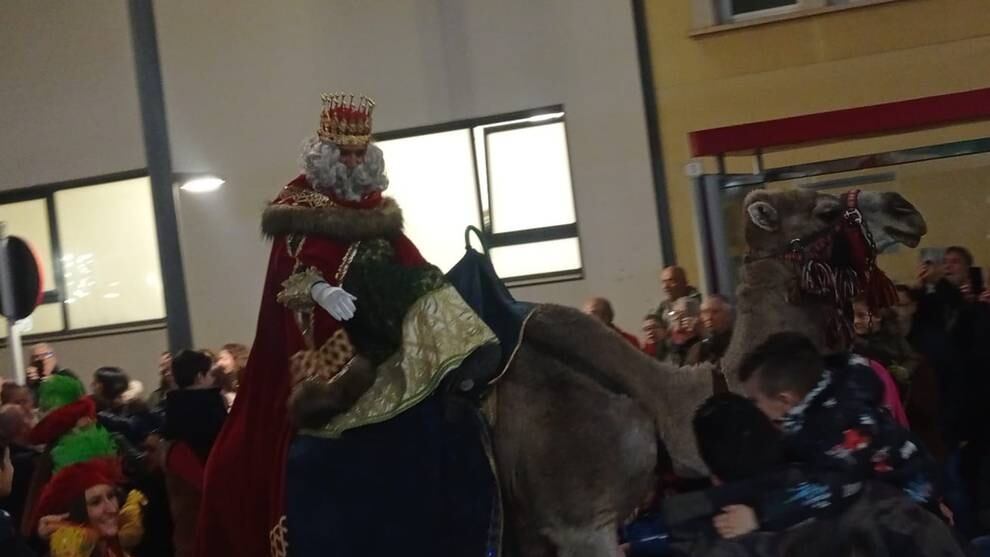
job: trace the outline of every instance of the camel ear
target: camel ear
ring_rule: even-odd
[[[779,223],[778,214],[775,208],[769,203],[765,201],[754,201],[747,206],[747,211],[752,222],[761,229],[772,232],[779,228]]]

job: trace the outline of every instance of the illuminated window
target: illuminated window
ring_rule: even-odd
[[[378,144],[384,152],[390,183],[389,192],[403,207],[407,233],[429,260],[446,270],[462,257],[464,228],[475,225],[483,230],[496,271],[511,284],[546,282],[582,277],[582,264],[571,180],[564,114],[560,106],[528,112],[381,134]]]
[[[442,269],[447,270],[463,256],[463,243],[460,239],[467,226],[481,227],[479,211],[472,152],[471,136],[469,129],[462,129],[378,142],[384,153],[390,185],[387,193],[395,198],[403,210],[406,234],[414,241],[427,259]]]
[[[147,177],[58,191],[54,195],[59,234],[61,241],[61,259],[65,282],[64,300],[69,324],[74,328],[87,328],[163,318],[165,314],[150,182]]]
[[[31,245],[41,266],[44,277],[45,302],[28,318],[18,323],[23,335],[65,332],[123,326],[162,320],[165,316],[162,285],[150,181],[147,177],[136,177],[99,183],[43,186],[2,196],[14,201],[0,204],[0,222],[6,223],[8,234],[20,236]]]

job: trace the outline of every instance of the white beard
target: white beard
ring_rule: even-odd
[[[325,142],[315,136],[305,140],[300,158],[300,166],[310,184],[318,191],[346,201],[358,201],[370,194],[387,190],[388,179],[385,173],[384,159],[381,149],[372,144],[368,144],[364,162],[350,170],[340,161],[340,150],[335,144]]]

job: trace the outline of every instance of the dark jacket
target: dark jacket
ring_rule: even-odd
[[[676,366],[683,366],[696,365],[704,362],[703,343],[701,337],[695,337],[682,344],[675,344],[671,343],[667,352],[666,361]]]
[[[711,336],[705,338],[702,342],[702,352],[701,356],[703,361],[715,363],[722,359],[731,341],[732,334],[732,330],[721,333],[717,333]]]
[[[14,444],[10,444],[10,451],[11,462],[14,469],[14,474],[11,492],[7,497],[0,498],[0,509],[8,512],[13,524],[20,525],[24,512],[33,477],[37,459],[41,456],[40,452],[30,447]]]
[[[892,486],[877,482],[866,482],[860,495],[839,513],[821,517],[782,532],[767,532],[763,530],[730,540],[714,537],[674,538],[671,555],[685,555],[701,557],[831,557],[841,555],[865,555],[891,557],[963,557],[964,553],[951,529],[936,517],[920,508]]]
[[[163,418],[160,413],[154,411],[145,404],[130,404],[122,406],[113,406],[107,401],[95,395],[91,395],[97,406],[97,417],[98,423],[110,432],[126,439],[129,444],[135,447],[141,447],[148,435],[157,431],[161,428]]]
[[[664,500],[661,507],[660,517],[675,539],[697,536],[717,537],[711,521],[728,505],[745,505],[754,509],[760,522],[760,529],[766,531],[779,531],[808,519],[835,515],[846,508],[853,495],[857,495],[860,491],[843,495],[842,490],[834,490],[829,486],[816,487],[822,476],[801,465],[783,466],[755,477],[734,481],[704,490],[675,495]],[[782,504],[781,494],[787,494],[786,504]]]
[[[226,404],[219,388],[205,389],[179,389],[168,392],[164,402],[165,420],[161,435],[170,442],[165,451],[164,467],[169,504],[174,531],[172,540],[176,557],[193,556],[202,491],[204,470],[210,451],[227,415]]]
[[[180,389],[169,392],[165,400],[165,422],[162,431],[163,437],[171,441],[180,441],[186,443],[205,463],[214,442],[222,427],[227,416],[226,404],[219,388],[208,389]]]
[[[942,422],[941,427],[947,444],[952,447],[963,441],[986,435],[988,430],[983,426],[990,417],[990,407],[985,403],[990,394],[990,335],[990,305],[977,302],[966,302],[957,287],[944,280],[935,284],[932,291],[921,294],[909,339],[915,348],[935,369],[938,379]]]
[[[877,480],[900,488],[914,501],[934,511],[937,506],[935,462],[914,435],[897,424],[882,406],[883,386],[865,358],[853,355],[841,355],[831,359],[820,381],[804,399],[784,417],[782,439],[790,461],[801,463],[807,467],[813,480],[806,486],[795,486],[795,490],[766,494],[763,512],[769,520],[780,520],[782,524],[794,523],[785,517],[792,512],[800,514],[798,506],[813,504],[817,497],[827,493],[832,499],[849,497],[867,480]]]
[[[35,554],[24,541],[20,536],[16,528],[16,524],[9,514],[0,507],[0,555],[7,557],[33,557]]]
[[[754,508],[762,529],[774,531],[788,528],[805,520],[841,510],[859,495],[866,481],[875,480],[900,488],[914,501],[936,512],[938,495],[932,478],[936,478],[934,461],[912,434],[898,425],[881,405],[883,386],[866,360],[858,356],[843,355],[833,359],[816,387],[782,421],[782,441],[788,461],[794,464],[760,477],[729,483],[692,496],[684,496],[676,506],[673,502],[664,505],[666,524],[675,525],[704,516],[716,515],[722,507],[732,504],[743,504]]]

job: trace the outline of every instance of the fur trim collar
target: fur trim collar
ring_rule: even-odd
[[[266,208],[262,217],[262,233],[269,238],[293,234],[320,236],[334,240],[355,241],[395,236],[402,231],[403,223],[402,212],[395,200],[390,198],[383,198],[381,204],[371,209],[348,208],[330,202],[326,206],[316,207],[293,204],[273,204]]]

